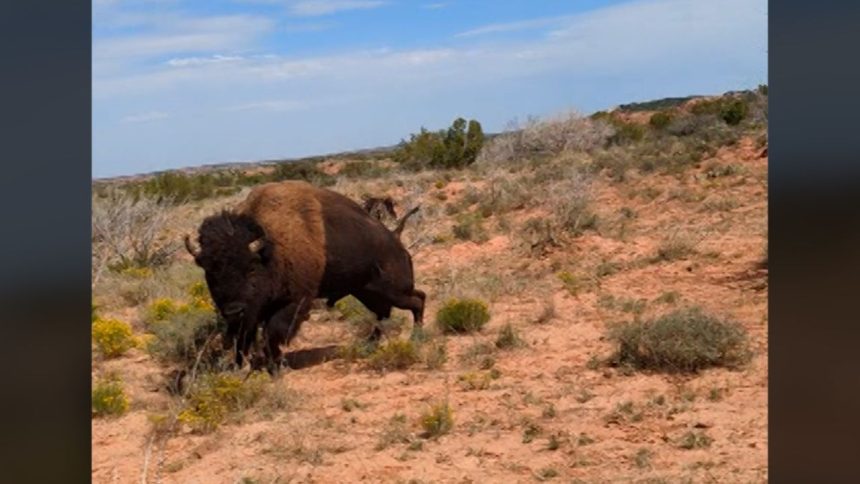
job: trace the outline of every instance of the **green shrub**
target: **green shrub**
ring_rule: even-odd
[[[611,141],[616,144],[621,144],[632,143],[640,141],[644,138],[645,132],[645,126],[642,125],[635,122],[628,122],[612,117],[612,124],[615,129],[615,134],[611,137]]]
[[[125,185],[126,192],[135,197],[146,196],[167,200],[177,204],[182,203],[201,200],[215,196],[235,194],[239,189],[235,186],[235,177],[231,174],[223,172],[213,173],[187,174],[177,171],[163,172],[141,182],[135,182]]]
[[[742,99],[734,99],[727,102],[722,105],[720,111],[720,117],[729,125],[734,126],[739,124],[747,115],[749,110],[747,102]]]
[[[410,340],[392,340],[380,346],[369,356],[368,365],[371,369],[378,371],[403,370],[418,362],[420,358],[418,351],[414,342]]]
[[[150,326],[152,336],[146,347],[149,353],[162,362],[186,365],[194,364],[202,350],[201,361],[205,366],[213,365],[220,355],[220,350],[211,347],[215,345],[206,346],[206,342],[215,334],[223,331],[223,322],[213,311],[189,307],[185,310],[176,312],[156,324]]]
[[[693,432],[691,431],[684,434],[680,439],[678,443],[678,446],[683,449],[689,450],[693,449],[706,448],[710,447],[714,439],[703,432]]]
[[[663,239],[658,247],[655,261],[673,261],[685,258],[696,253],[695,242],[688,236],[677,232],[669,235]]]
[[[121,381],[117,378],[109,378],[97,382],[93,385],[91,397],[92,416],[96,417],[115,416],[122,415],[128,409],[129,401],[124,392]]]
[[[483,225],[483,218],[480,213],[465,213],[457,217],[457,222],[452,230],[454,237],[460,240],[469,240],[477,242],[483,242],[488,240],[488,235]]]
[[[330,186],[336,184],[336,178],[320,170],[316,161],[312,160],[304,160],[300,161],[294,161],[278,163],[270,177],[272,181],[294,180],[305,181],[317,186]]]
[[[448,129],[435,132],[429,131],[422,127],[419,133],[410,135],[410,140],[401,142],[393,156],[393,160],[406,167],[415,170],[430,168],[461,168],[472,164],[476,159],[484,142],[484,136],[480,123],[475,120],[466,121],[462,118],[456,118]]]
[[[654,113],[649,120],[649,125],[656,129],[662,130],[670,124],[673,119],[672,114],[664,111]]]
[[[192,308],[215,312],[214,304],[211,299],[208,287],[205,282],[199,281],[190,285],[187,292],[191,299],[190,305]]]
[[[721,320],[694,307],[673,311],[651,321],[636,321],[622,324],[612,330],[609,336],[618,343],[618,349],[612,360],[617,364],[630,365],[634,368],[673,372],[694,372],[709,367],[717,366],[736,367],[748,361],[750,354],[748,349],[747,334],[743,327],[736,323]]]
[[[168,319],[179,313],[182,306],[175,301],[167,298],[161,298],[154,301],[147,306],[144,320],[149,324],[160,322]]]
[[[495,342],[495,346],[500,349],[509,349],[523,346],[525,343],[510,323],[508,323],[501,329]]]
[[[106,358],[111,358],[120,356],[137,344],[132,332],[131,326],[124,322],[114,319],[104,319],[97,316],[92,324],[92,341],[100,353]]]
[[[420,422],[424,432],[424,436],[429,437],[436,437],[448,433],[454,426],[453,412],[447,401],[432,406],[428,411],[421,415]]]
[[[461,388],[466,391],[479,390],[483,390],[489,388],[492,379],[489,373],[471,372],[458,375],[458,383]]]
[[[234,414],[249,408],[265,394],[265,385],[269,380],[268,374],[260,372],[255,372],[246,379],[236,375],[215,373],[206,374],[195,381],[190,389],[185,407],[178,416],[178,420],[197,431],[206,432],[212,431]]]
[[[447,360],[447,347],[444,340],[437,340],[425,345],[424,360],[427,368],[432,370],[442,368]]]
[[[468,333],[478,331],[489,321],[490,317],[489,311],[487,305],[482,301],[474,299],[451,299],[438,311],[436,319],[437,326],[445,333]]]
[[[338,300],[335,304],[335,308],[345,320],[355,323],[362,322],[370,317],[375,319],[375,315],[361,303],[358,299],[350,295]]]

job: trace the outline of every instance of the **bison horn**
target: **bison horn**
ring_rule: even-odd
[[[199,248],[195,248],[192,243],[190,239],[189,235],[185,234],[184,239],[185,246],[187,250],[192,256],[196,258],[199,254],[200,252]]]
[[[227,231],[230,236],[234,235],[234,228],[231,220],[227,212],[225,210],[223,213],[222,211],[222,216],[226,222],[227,224]]]
[[[264,239],[260,238],[251,242],[248,247],[253,253],[257,253],[262,249],[263,245],[263,240]]]

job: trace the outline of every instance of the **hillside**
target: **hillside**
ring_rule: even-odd
[[[305,160],[295,166],[234,167],[205,181],[165,179],[147,186],[136,178],[121,192],[102,185],[94,196],[94,332],[107,343],[94,345],[92,378],[104,408],[92,419],[92,482],[591,482],[768,482],[767,467],[767,95],[761,90],[636,104],[588,117],[561,116],[499,134],[486,142],[476,163],[460,170],[408,170],[393,162],[388,151]],[[393,197],[399,214],[421,204],[402,236],[414,259],[417,286],[428,292],[424,341],[405,344],[412,328],[409,313],[395,309],[391,320],[383,322],[386,342],[372,353],[361,345],[369,321],[361,306],[347,298],[330,310],[320,303],[287,351],[291,366],[274,379],[224,371],[205,330],[215,321],[200,270],[181,246],[181,235],[194,232],[204,217],[240,202],[255,183],[287,178],[306,179],[359,200],[364,194]],[[650,341],[691,364],[689,368],[626,358],[619,324],[654,323],[662,318],[703,329],[696,334]],[[474,334],[446,334],[435,323],[440,309],[452,298],[474,298],[487,304],[490,320]],[[145,239],[147,265],[119,258],[110,247],[133,247],[128,238]],[[739,334],[745,338],[744,356],[732,363],[728,357]],[[146,198],[134,205],[132,194],[161,195],[161,203]],[[123,322],[129,325],[135,345],[124,345]],[[121,386],[128,408],[110,394]],[[648,346],[645,336],[626,351]]]

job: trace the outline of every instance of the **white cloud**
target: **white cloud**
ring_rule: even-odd
[[[316,32],[332,29],[337,24],[330,22],[316,22],[314,23],[290,24],[281,27],[284,32],[291,33]]]
[[[530,30],[547,27],[556,24],[571,20],[574,17],[568,16],[561,16],[557,17],[548,17],[514,22],[490,24],[479,27],[455,34],[455,37],[471,37],[490,34],[501,33],[507,33],[526,30]]]
[[[317,16],[328,15],[343,11],[372,9],[380,7],[386,4],[386,1],[376,0],[301,0],[291,3],[288,7],[288,11],[292,14],[298,16]]]
[[[144,113],[126,116],[120,121],[123,123],[141,123],[154,121],[166,119],[170,117],[167,113],[156,111],[153,111]]]
[[[185,67],[232,62],[236,62],[244,60],[244,58],[240,56],[233,56],[217,55],[206,57],[197,57],[175,58],[168,60],[166,64],[173,67]]]
[[[292,100],[272,100],[268,101],[255,102],[243,104],[223,108],[220,110],[227,112],[254,111],[260,111],[283,112],[300,110],[308,107],[308,104],[304,102]]]
[[[427,9],[439,9],[447,7],[449,5],[446,3],[429,3],[431,4],[426,4],[422,5],[422,8]]]
[[[95,39],[93,45],[93,54],[94,62],[116,60],[127,63],[138,60],[172,54],[203,53],[241,49],[253,46],[259,37],[272,30],[274,26],[273,20],[260,16],[242,15],[195,18],[166,16],[152,32],[132,35],[101,37]],[[147,22],[150,20],[142,17],[141,22]]]

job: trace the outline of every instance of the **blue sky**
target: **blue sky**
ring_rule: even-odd
[[[585,114],[621,103],[692,94],[713,94],[767,83],[767,0],[530,0],[93,0],[93,176],[97,178],[213,163],[299,157],[393,144],[424,126],[432,130],[447,127],[456,116],[479,119],[487,132],[500,131],[511,119],[575,109]]]

